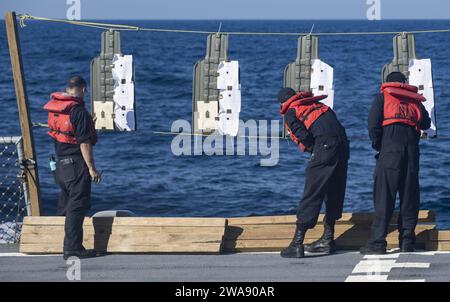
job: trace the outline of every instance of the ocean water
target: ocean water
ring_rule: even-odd
[[[112,209],[127,209],[144,216],[236,216],[289,214],[294,212],[303,190],[305,169],[308,157],[299,153],[294,144],[280,141],[280,161],[275,167],[260,167],[260,156],[173,156],[170,146],[173,136],[154,135],[151,131],[169,131],[173,121],[179,119],[191,120],[192,70],[194,63],[205,56],[206,39],[205,35],[140,32],[123,32],[122,37],[122,51],[126,54],[133,54],[136,65],[136,88],[138,131],[133,133],[100,133],[100,143],[94,148],[97,167],[103,171],[103,184],[93,187],[91,213]],[[379,89],[381,67],[392,60],[392,36],[336,36],[320,38],[320,57],[335,68],[335,109],[351,140],[351,152],[345,210],[351,212],[372,211],[372,182],[375,162],[366,130],[367,116],[374,95]],[[90,60],[100,52],[100,30],[67,25],[29,21],[27,27],[19,30],[31,112],[32,122],[46,122],[46,113],[41,109],[51,92],[61,90],[71,75],[79,74],[89,79]],[[417,53],[423,58],[432,58],[439,132],[440,138],[421,142],[421,208],[436,210],[439,228],[450,228],[450,190],[449,185],[450,149],[450,96],[448,84],[450,80],[450,34],[417,34]],[[268,120],[279,119],[279,106],[275,97],[282,84],[284,67],[296,57],[297,37],[230,36],[229,41],[229,58],[240,61],[242,92],[242,119]],[[420,29],[450,28],[450,21],[224,21],[221,31],[269,31],[308,32],[314,22],[316,31],[404,31]],[[0,23],[0,91],[1,99],[0,122],[0,135],[19,135],[20,130],[4,25]],[[48,158],[53,152],[53,146],[44,128],[35,128],[34,132],[37,151],[44,215],[54,215],[58,194],[48,164]],[[219,21],[119,21],[147,27],[217,30]]]

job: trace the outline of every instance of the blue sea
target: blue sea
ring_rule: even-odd
[[[260,167],[260,156],[174,156],[171,151],[172,136],[156,135],[152,131],[169,131],[173,121],[179,119],[191,120],[192,69],[195,62],[205,56],[206,36],[193,34],[138,32],[122,32],[122,52],[133,55],[136,65],[136,94],[138,131],[133,133],[100,133],[100,141],[95,148],[96,165],[103,173],[103,183],[93,187],[91,214],[101,210],[126,209],[143,216],[219,216],[278,215],[294,213],[303,191],[305,168],[309,156],[300,154],[294,145],[284,140],[280,142],[280,159],[278,165],[271,167]],[[320,58],[335,68],[335,109],[351,140],[351,152],[345,208],[346,212],[366,212],[372,210],[372,186],[375,161],[374,154],[367,136],[367,116],[373,97],[379,89],[381,67],[392,60],[392,36],[332,36],[320,38]],[[61,90],[70,76],[78,73],[88,79],[91,59],[99,54],[101,30],[63,24],[28,21],[25,28],[19,29],[26,81],[33,122],[46,122],[46,114],[42,108],[51,92]],[[439,138],[421,142],[421,208],[436,210],[439,228],[450,228],[450,189],[449,180],[450,158],[450,33],[416,35],[417,51],[420,58],[432,58],[439,133]],[[229,41],[229,58],[239,60],[241,69],[242,99],[241,119],[268,120],[279,119],[279,106],[276,95],[283,82],[283,69],[296,58],[297,37],[263,36],[230,36]],[[317,32],[388,31],[401,31],[443,28],[450,28],[450,21],[223,21],[222,31],[288,32],[309,32],[313,23]],[[0,122],[0,135],[21,135],[4,25],[0,23],[0,91],[1,99]],[[58,189],[53,180],[47,160],[53,152],[53,145],[44,128],[35,128],[34,132],[41,184],[43,213],[47,215],[54,215],[58,196]],[[134,24],[145,27],[191,29],[216,31],[220,21],[115,21],[110,22]]]

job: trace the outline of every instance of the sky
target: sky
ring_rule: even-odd
[[[68,8],[73,1],[80,1],[81,10],[81,19],[212,19],[216,20],[239,19],[366,19],[368,7],[367,2],[381,1],[381,19],[450,19],[450,1],[446,0],[88,0],[0,0],[0,15],[2,19],[6,11],[13,11],[54,18],[66,18]]]

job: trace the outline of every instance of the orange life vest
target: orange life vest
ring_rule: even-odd
[[[400,123],[415,127],[418,132],[420,132],[419,124],[422,118],[420,103],[426,101],[425,97],[418,93],[418,88],[407,84],[390,82],[381,85],[381,91],[384,96],[384,118],[382,126],[390,125],[396,123]]]
[[[319,101],[327,98],[327,95],[315,96],[310,92],[300,92],[283,103],[280,113],[284,116],[289,109],[295,109],[297,119],[304,123],[307,130],[309,130],[316,120],[323,114],[332,109]],[[298,139],[292,132],[286,123],[286,126],[289,130],[291,139],[300,146],[300,149],[304,152],[306,148]]]
[[[82,99],[74,97],[62,92],[56,92],[51,95],[51,100],[45,104],[44,108],[48,113],[48,126],[51,130],[47,133],[57,141],[63,143],[74,144],[78,143],[74,135],[74,128],[70,120],[70,116],[73,109],[78,106],[84,106],[84,103]],[[97,140],[95,129],[92,129],[95,138],[91,142],[94,146]]]

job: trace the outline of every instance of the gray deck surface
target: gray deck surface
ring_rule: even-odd
[[[356,252],[341,252],[335,255],[319,257],[309,257],[302,259],[283,259],[276,253],[252,253],[217,255],[129,255],[122,254],[108,255],[91,259],[83,259],[80,263],[81,281],[226,281],[293,281],[298,282],[321,281],[378,281],[382,280],[395,281],[450,281],[450,253],[437,253],[429,252],[405,254],[393,253],[378,260],[363,256]],[[0,245],[0,281],[68,281],[66,274],[70,265],[65,262],[60,255],[45,255],[33,256],[19,254],[17,246]]]

